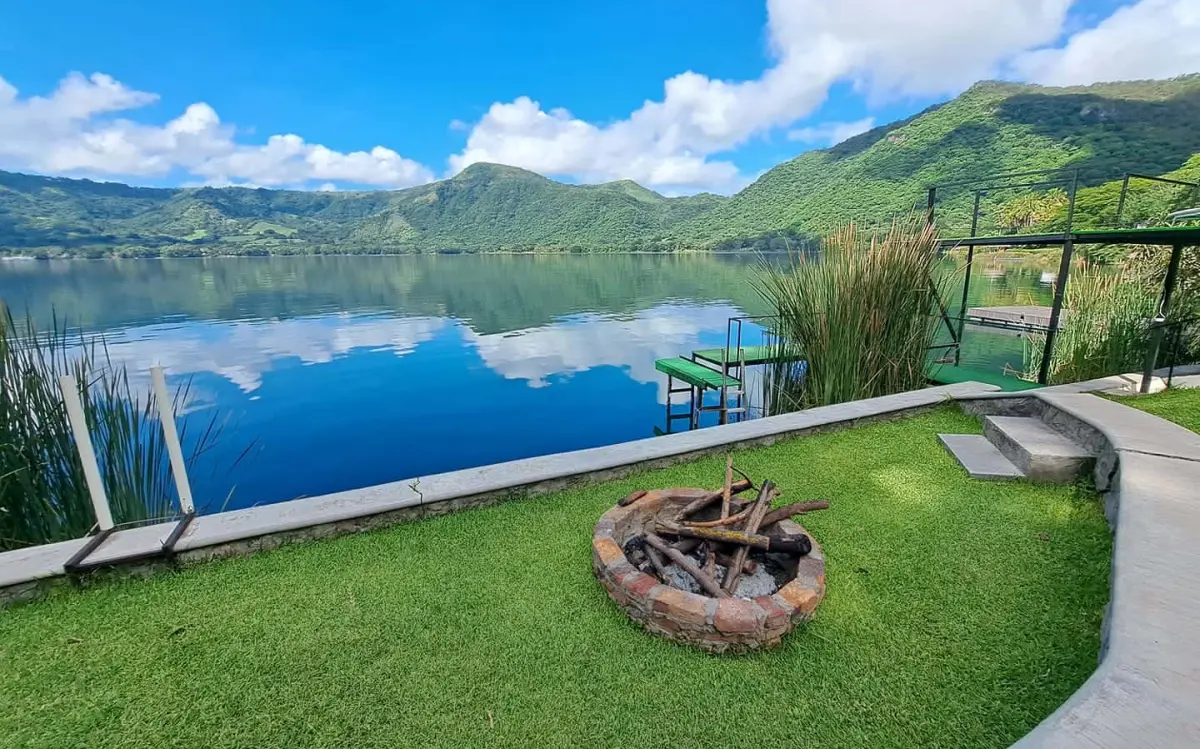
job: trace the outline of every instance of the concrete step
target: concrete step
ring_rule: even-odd
[[[1037,418],[1010,416],[987,416],[984,420],[984,434],[990,442],[1031,480],[1046,483],[1070,483],[1094,465],[1095,457],[1091,451],[1068,438]]]
[[[972,478],[984,480],[1011,480],[1025,477],[1022,471],[1000,452],[998,448],[981,435],[951,434],[939,434],[938,439],[966,470]]]

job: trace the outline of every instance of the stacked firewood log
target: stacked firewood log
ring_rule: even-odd
[[[666,569],[671,562],[692,577],[700,588],[711,596],[722,598],[733,595],[742,574],[754,574],[758,563],[750,558],[752,551],[796,557],[807,555],[813,549],[810,539],[805,535],[791,536],[782,533],[774,526],[784,519],[829,507],[826,501],[797,502],[771,511],[770,506],[779,493],[772,481],[763,481],[754,500],[745,501],[737,499],[738,495],[756,488],[748,477],[734,482],[732,459],[727,461],[724,488],[682,505],[668,505],[646,530],[642,544],[637,544],[635,563],[644,560],[639,567],[668,585],[674,584]],[[619,501],[621,505],[630,505],[647,492],[636,492]],[[723,575],[718,575],[718,564],[722,567]]]

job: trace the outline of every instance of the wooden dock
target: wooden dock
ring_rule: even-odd
[[[1049,329],[1052,310],[1050,306],[1026,305],[1008,306],[974,307],[968,309],[966,317],[969,324],[1007,328],[1044,331]],[[1062,319],[1068,313],[1064,309]]]

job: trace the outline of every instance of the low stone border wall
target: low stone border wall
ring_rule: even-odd
[[[992,385],[960,383],[642,440],[479,467],[322,496],[203,516],[193,521],[175,546],[181,564],[251,553],[295,541],[322,538],[372,529],[520,497],[557,491],[568,487],[622,477],[634,471],[660,467],[741,446],[766,445],[787,437],[809,434],[930,409],[951,399],[978,396],[998,389]],[[0,605],[37,597],[46,586],[64,578],[63,564],[86,540],[74,540],[0,553]],[[89,562],[111,561],[160,549],[174,522],[117,531],[88,558]]]
[[[742,652],[777,646],[794,626],[810,619],[825,593],[824,557],[819,543],[798,524],[788,519],[780,521],[776,526],[784,536],[797,537],[807,534],[813,547],[811,552],[798,560],[795,577],[773,594],[746,599],[736,597],[718,598],[692,593],[662,584],[652,576],[636,569],[628,560],[623,550],[624,541],[650,527],[665,502],[687,503],[689,496],[676,490],[670,495],[661,490],[653,490],[629,506],[614,506],[597,521],[592,542],[594,571],[611,598],[647,630],[669,639],[694,645],[713,653]],[[691,498],[708,494],[710,490],[696,489]]]

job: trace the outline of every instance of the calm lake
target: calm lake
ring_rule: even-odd
[[[649,437],[665,425],[666,378],[654,369],[654,360],[724,345],[728,317],[766,312],[750,281],[760,258],[743,254],[680,255],[304,257],[85,261],[9,261],[0,263],[0,295],[17,314],[27,309],[46,327],[53,313],[86,331],[104,333],[111,357],[126,364],[139,384],[149,383],[148,367],[162,363],[174,385],[191,377],[190,419],[218,410],[228,423],[220,441],[191,475],[198,505],[214,510],[282,501],[501,461]],[[971,304],[1048,303],[1050,291],[1040,269],[1020,264],[981,263],[972,277]],[[1000,333],[968,332],[962,363],[993,369],[1021,365],[1022,340]],[[246,460],[229,467],[250,442],[255,446]]]

